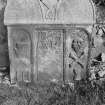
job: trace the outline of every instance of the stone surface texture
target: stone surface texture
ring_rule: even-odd
[[[91,1],[89,0],[70,0],[58,0],[60,1],[54,0],[55,1],[47,0],[43,0],[43,3],[38,0],[8,0],[5,12],[5,17],[4,22],[9,25],[12,24],[30,24],[45,23],[53,23],[57,24],[58,23],[75,24],[90,24],[95,22],[94,19],[94,7]]]

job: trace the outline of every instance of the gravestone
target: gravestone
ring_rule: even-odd
[[[87,36],[88,37],[87,33],[92,34],[85,30],[87,30],[90,26],[91,28],[95,22],[94,10],[94,6],[91,0],[53,0],[55,1],[47,0],[11,0],[7,1],[7,6],[5,10],[5,14],[4,23],[7,25],[8,29],[8,36],[9,54],[11,62],[11,82],[21,81],[21,80],[25,81],[29,78],[24,78],[29,76],[30,80],[38,81],[63,81],[67,80],[73,81],[70,79],[74,76],[73,71],[70,67],[68,70],[68,62],[67,64],[68,59],[72,59],[66,56],[68,52],[70,53],[71,51],[64,52],[67,50],[65,49],[72,50],[72,49],[67,47],[71,45],[66,43],[68,41],[70,44],[70,39],[75,46],[75,49],[77,50],[76,46],[80,47],[84,43],[84,47],[79,49],[83,50],[81,51],[76,51],[76,54],[77,57],[80,62],[79,67],[81,70],[80,65],[83,65],[83,71],[85,72],[87,64],[88,51],[89,45],[87,44],[89,40],[88,40]],[[83,57],[85,58],[79,58],[80,54],[84,52]],[[83,29],[87,32],[85,33],[84,31],[80,31]],[[75,45],[77,43],[82,44],[80,45]],[[92,28],[90,29],[92,32]],[[85,59],[86,63],[84,61]],[[83,63],[85,64],[80,64]]]

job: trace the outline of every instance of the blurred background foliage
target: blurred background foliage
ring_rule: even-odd
[[[93,0],[94,3],[96,7],[96,18],[97,16],[96,21],[98,23],[102,23],[102,25],[105,21],[105,0]]]

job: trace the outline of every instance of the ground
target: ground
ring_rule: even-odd
[[[61,84],[49,83],[20,83],[20,87],[15,86],[11,86],[4,84],[0,84],[0,105],[105,105],[105,82],[101,82],[101,84],[98,80],[97,83],[93,83],[85,81],[75,81],[74,89],[70,84],[64,84],[66,85]]]

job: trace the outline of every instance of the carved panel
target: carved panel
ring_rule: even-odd
[[[52,80],[56,81],[55,80],[57,81],[62,79],[62,62],[63,52],[62,54],[63,48],[63,35],[62,30],[40,30],[38,33],[39,38],[38,49],[38,74],[39,80],[47,80],[45,81],[49,80],[54,81]]]
[[[66,51],[65,55],[66,53],[65,57],[66,73],[66,79],[71,81],[74,80],[79,80],[85,76],[84,73],[85,75],[87,62],[88,52],[89,46],[88,39],[88,35],[82,30],[68,30],[66,36]]]
[[[29,73],[31,72],[30,59],[30,54],[31,44],[28,32],[27,32],[23,30],[14,30],[12,35],[13,47],[13,58],[14,56],[13,63],[15,72],[14,76],[15,74],[15,79],[17,79],[18,81],[25,80],[23,81],[28,80],[29,80],[29,75],[30,75]]]

